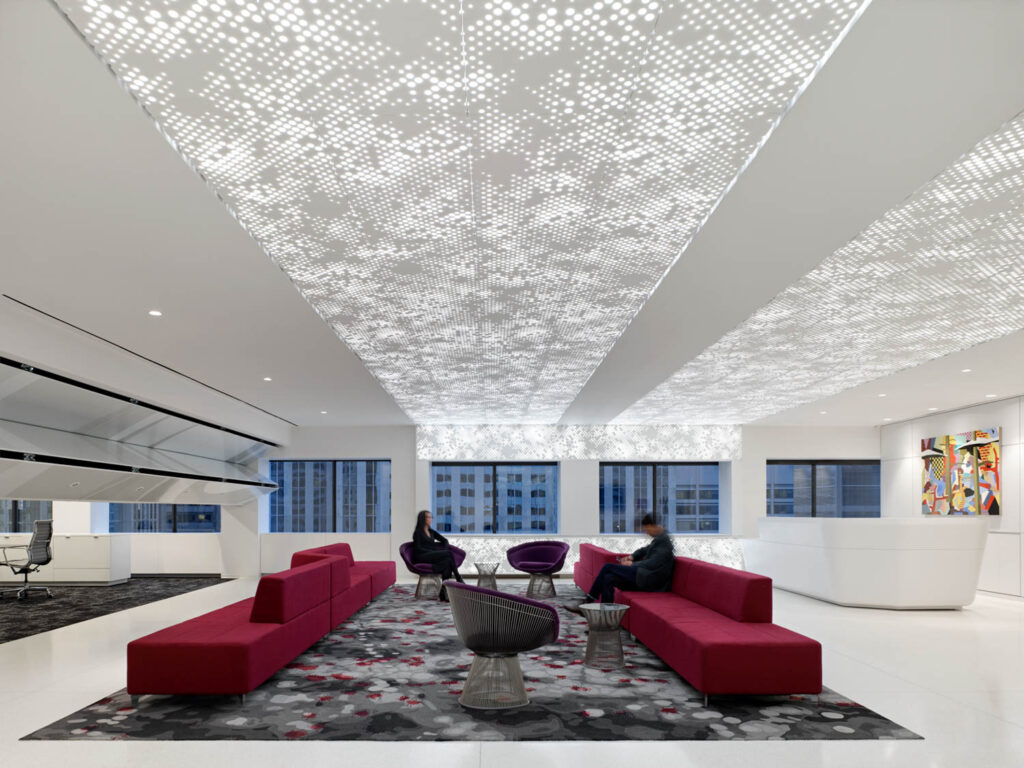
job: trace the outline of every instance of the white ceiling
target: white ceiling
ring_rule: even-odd
[[[5,149],[0,177],[1,292],[297,424],[408,424],[408,418],[358,360],[300,297],[287,277],[273,264],[159,134],[51,5],[35,0],[0,1],[0,89],[5,117],[0,123],[0,143]],[[67,372],[142,398],[155,397],[113,366],[101,374],[89,370],[88,360],[77,362],[88,340],[43,317],[62,346]],[[180,376],[181,399],[169,391],[160,393],[160,403],[195,412],[194,383]],[[20,345],[23,328],[0,322],[0,353]],[[223,408],[221,418],[230,425],[242,421],[232,410]],[[164,312],[160,319],[146,314],[155,307]],[[199,415],[218,422],[218,414],[206,411]]]
[[[299,425],[499,422],[609,423],[733,330],[749,341],[743,322],[1024,108],[1024,5],[987,0],[875,0],[731,188],[718,200],[852,16],[854,2],[820,4],[816,17],[787,19],[764,12],[805,3],[731,3],[606,4],[588,16],[589,3],[530,2],[528,26],[501,6],[467,3],[462,21],[448,4],[370,2],[338,6],[318,17],[308,0],[281,0],[281,23],[310,40],[269,43],[255,27],[248,46],[229,42],[227,27],[197,23],[173,33],[171,19],[138,13],[137,32],[125,33],[125,20],[85,14],[78,19],[180,148],[288,274],[282,273],[179,157],[53,9],[34,0],[0,2],[0,85],[11,120],[0,121],[0,141],[10,148],[0,188],[0,223],[6,234],[1,291]],[[914,398],[924,391],[944,409],[985,399],[969,376],[930,391],[918,376],[940,360],[884,378],[892,413],[879,413],[872,382],[757,423],[874,424],[928,413]],[[1017,333],[945,359],[999,359],[1024,346]],[[642,418],[661,423],[683,420],[670,395]],[[733,35],[695,43],[693,31],[713,21],[732,25]],[[1024,391],[1010,376],[981,385],[1002,397]],[[210,0],[208,14],[224,23],[228,4]],[[749,35],[777,45],[754,57]],[[712,421],[718,412],[688,413],[686,422]],[[86,0],[58,0],[81,15]],[[203,78],[214,69],[237,80]],[[186,67],[175,58],[191,46]]]

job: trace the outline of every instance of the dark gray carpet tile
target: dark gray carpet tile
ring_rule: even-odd
[[[605,672],[582,667],[586,637],[585,621],[563,610],[561,635],[557,643],[520,658],[532,703],[512,711],[473,711],[462,708],[457,700],[473,657],[458,640],[447,604],[414,600],[412,586],[395,586],[247,696],[243,706],[236,697],[144,696],[136,709],[123,690],[31,734],[26,739],[289,740],[714,740],[911,739],[920,738],[897,724],[829,689],[822,696],[714,697],[705,709],[702,696],[645,648],[624,636],[627,668]],[[559,602],[583,597],[576,588],[559,584]]]
[[[19,601],[13,593],[5,594],[0,601],[0,642],[7,642],[142,605],[221,583],[226,580],[215,577],[134,577],[124,584],[105,586],[51,586],[52,599],[40,592],[33,592]]]

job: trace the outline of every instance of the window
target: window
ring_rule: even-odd
[[[431,470],[434,528],[440,532],[469,533],[485,533],[558,532],[558,464],[448,464],[434,463]],[[459,498],[459,505],[453,508],[450,500],[453,495]],[[530,501],[524,508],[524,498]]]
[[[33,529],[33,524],[36,520],[52,518],[52,501],[32,501],[0,499],[0,533],[31,533]]]
[[[389,532],[391,528],[391,462],[387,460],[317,460],[313,461],[270,461],[270,479],[279,486],[270,496],[270,532]]]
[[[819,517],[880,517],[880,461],[863,461],[809,460],[805,461],[773,460],[767,462],[766,511],[770,516]]]
[[[641,531],[640,523],[645,514],[653,514],[660,525],[672,533],[717,533],[719,529],[719,468],[717,463],[651,463],[635,464],[601,463],[600,468],[599,504],[601,533],[636,533]]]
[[[203,532],[216,533],[220,531],[220,505],[167,504],[149,503],[110,503],[109,508],[109,531],[113,533],[186,532]]]

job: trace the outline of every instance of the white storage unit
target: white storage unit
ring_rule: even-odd
[[[128,534],[55,534],[52,543],[53,558],[50,564],[41,567],[38,573],[29,576],[30,583],[76,583],[107,584],[124,582],[131,576],[131,541]],[[1,534],[0,546],[10,546],[27,545],[31,534]],[[23,577],[14,575],[8,567],[0,573],[0,580],[7,582],[21,581]]]

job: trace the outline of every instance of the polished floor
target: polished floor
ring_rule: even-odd
[[[955,766],[1018,767],[1024,764],[1024,603],[982,594],[970,608],[957,612],[895,612],[847,609],[776,591],[776,621],[821,639],[825,647],[825,683],[924,736],[924,741],[701,743],[686,742],[558,743],[417,743],[416,760],[442,761],[446,767],[563,766],[571,760],[603,765],[671,760],[674,766],[784,765],[790,768],[805,766]],[[408,762],[410,745],[402,742],[293,743],[201,742],[21,742],[18,738],[125,685],[124,646],[129,639],[253,593],[255,581],[238,580],[1,645],[0,678],[5,695],[0,700],[0,751],[6,764],[54,766],[180,766],[194,760],[226,766],[308,766],[311,762],[356,764],[373,761]]]

